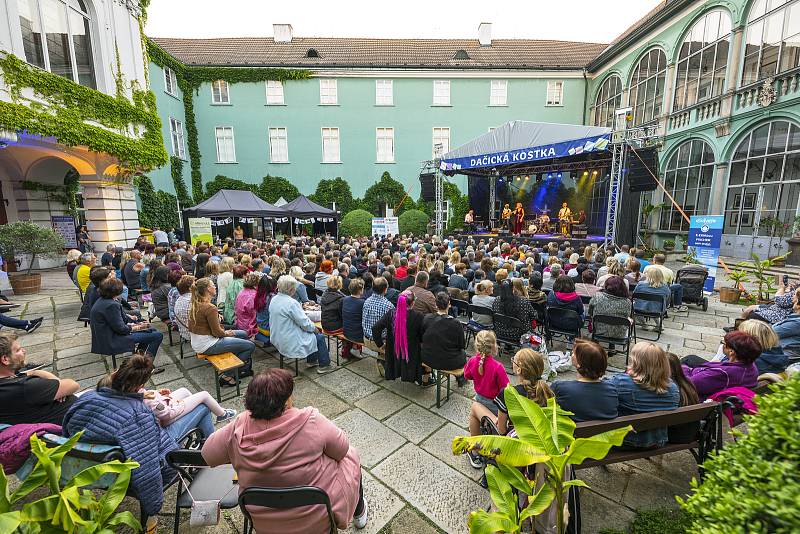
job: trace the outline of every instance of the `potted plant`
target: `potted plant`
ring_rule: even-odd
[[[720,287],[720,301],[724,303],[729,303],[734,304],[738,302],[741,296],[743,284],[750,281],[748,272],[741,269],[728,273],[728,278],[734,283],[733,287]]]
[[[29,261],[27,271],[23,274],[9,275],[9,280],[15,295],[36,294],[41,290],[41,273],[31,273],[36,258],[57,258],[62,255],[65,244],[63,237],[52,229],[44,227],[29,221],[17,221],[0,227],[0,248],[3,252],[4,257],[12,259],[16,256],[28,256]]]
[[[768,258],[762,261],[757,254],[752,253],[753,262],[742,262],[737,267],[752,269],[753,276],[757,285],[757,292],[756,296],[758,304],[765,304],[770,302],[770,294],[776,290],[774,274],[770,274],[766,271],[776,266],[777,262],[786,260],[790,253],[773,258]]]
[[[772,257],[773,246],[779,249],[781,241],[783,241],[786,235],[793,228],[794,222],[785,222],[777,217],[768,217],[760,221],[759,227],[769,232],[770,239],[768,257]],[[785,266],[785,256],[777,256],[773,258],[776,266]],[[776,239],[777,237],[777,243],[774,243]]]
[[[663,247],[665,251],[670,252],[674,250],[675,248],[675,241],[671,239],[666,239],[663,244]]]

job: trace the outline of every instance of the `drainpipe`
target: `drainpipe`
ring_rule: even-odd
[[[586,106],[588,94],[588,83],[587,72],[586,68],[583,69],[584,87],[584,96],[582,117],[582,124],[586,126]]]

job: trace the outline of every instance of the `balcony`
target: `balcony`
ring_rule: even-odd
[[[716,120],[722,115],[723,104],[727,96],[721,95],[710,100],[706,100],[684,109],[671,114],[668,119],[668,129],[670,132],[699,124]]]
[[[741,88],[736,91],[734,102],[734,111],[746,111],[758,106],[765,107],[776,102],[780,102],[800,97],[800,67],[773,77]]]

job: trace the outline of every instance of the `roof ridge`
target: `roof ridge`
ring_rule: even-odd
[[[445,42],[470,42],[479,43],[478,38],[419,38],[415,37],[401,38],[363,37],[330,37],[308,36],[294,36],[291,43],[279,43],[281,44],[290,45],[296,41],[315,40],[342,41],[393,41],[397,42],[410,41]],[[220,37],[165,37],[147,36],[154,40],[189,41],[194,42],[227,40],[234,41],[255,40],[274,41],[274,37],[264,36],[242,36]],[[493,38],[491,43],[502,42],[524,42],[557,43],[603,46],[608,46],[610,43],[604,43],[588,41],[576,41],[556,39],[510,38]]]

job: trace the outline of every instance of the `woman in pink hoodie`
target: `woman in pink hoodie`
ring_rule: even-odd
[[[241,330],[246,331],[249,337],[253,337],[258,333],[257,316],[257,311],[255,307],[255,299],[257,292],[257,287],[261,277],[255,273],[250,273],[245,276],[243,288],[237,296],[235,302],[235,307],[236,327]]]
[[[344,530],[352,518],[356,528],[363,528],[367,522],[367,506],[361,485],[360,462],[357,452],[350,446],[346,434],[312,407],[300,409],[293,407],[292,393],[294,385],[292,375],[284,369],[268,368],[252,379],[245,394],[245,411],[229,424],[211,435],[204,444],[202,454],[209,466],[216,466],[231,463],[238,475],[240,488],[259,487],[275,488],[301,486],[315,486],[325,491],[330,499],[337,527]],[[256,532],[327,532],[330,526],[324,506],[314,506],[282,510],[254,507],[250,509]]]

